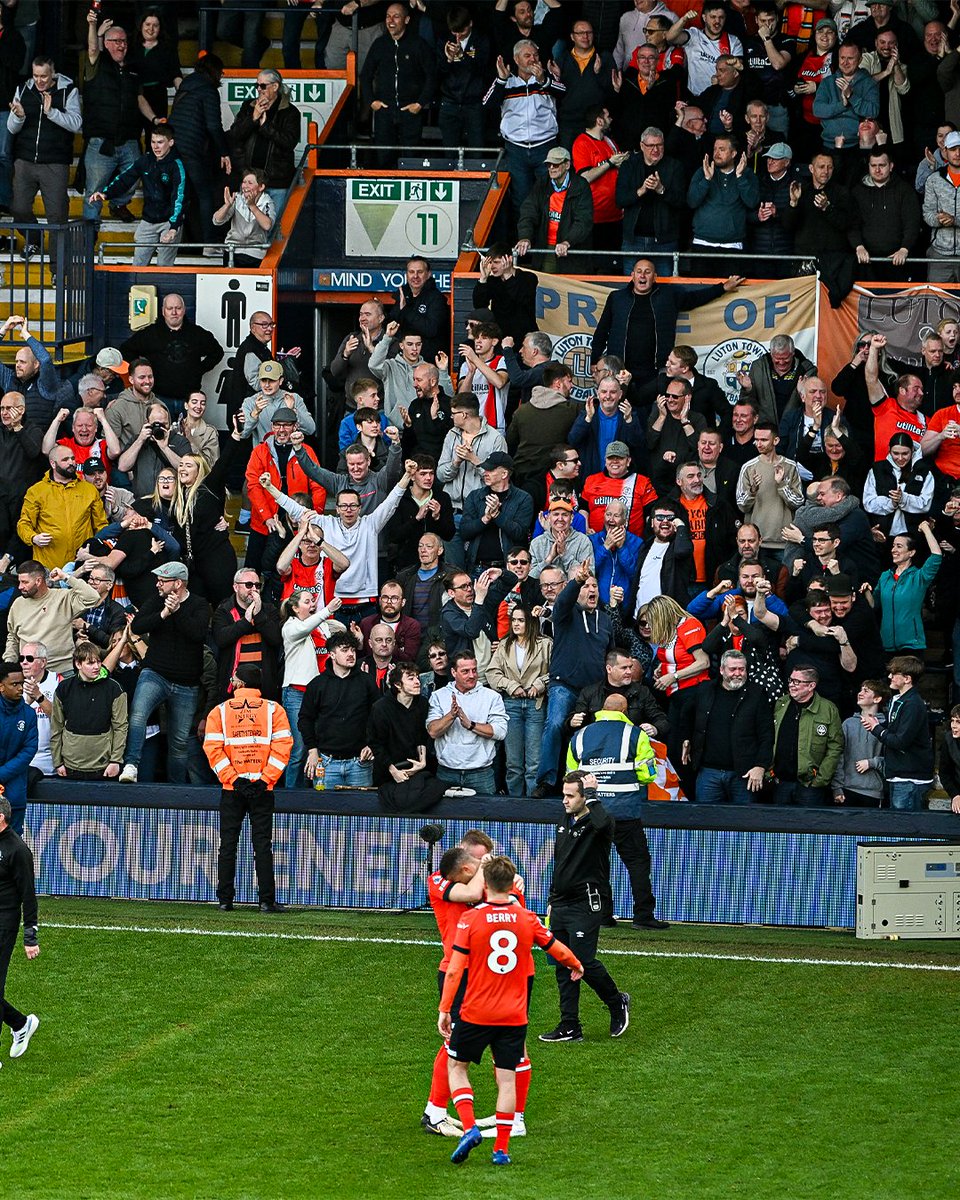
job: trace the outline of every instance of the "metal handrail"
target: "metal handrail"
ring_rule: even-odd
[[[388,151],[399,153],[411,153],[429,159],[441,156],[447,160],[454,149],[420,143],[412,146],[369,142],[340,144],[334,144],[327,142],[316,148],[326,150],[347,151],[351,154],[350,169],[358,169],[358,152]],[[498,162],[505,149],[503,145],[495,147],[480,147],[460,146],[455,149],[457,167],[448,167],[438,164],[436,169],[469,170],[464,165],[466,155],[476,155],[497,156]]]
[[[1,290],[7,311],[27,313],[29,304],[39,304],[39,315],[28,323],[38,340],[59,357],[67,345],[89,341],[93,334],[94,301],[93,296],[94,243],[96,228],[92,221],[80,219],[60,225],[37,222],[0,222],[0,233],[9,239],[8,248],[0,253]],[[17,253],[15,235],[28,235],[37,245],[36,253],[26,261]],[[54,312],[52,323],[47,316],[44,305],[53,302]],[[54,277],[50,284],[44,281],[44,268],[50,269]],[[36,283],[30,280],[31,268],[38,268]],[[16,268],[22,268],[22,280],[15,280]]]

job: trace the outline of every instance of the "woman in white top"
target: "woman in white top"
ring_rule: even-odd
[[[535,789],[540,761],[540,748],[546,712],[544,700],[549,674],[549,665],[553,642],[551,638],[541,636],[539,622],[518,605],[510,613],[510,631],[500,642],[487,670],[486,677],[488,685],[502,694],[509,721],[505,745],[507,790],[511,797],[523,797],[526,781],[526,795],[530,796]]]
[[[239,193],[233,194],[227,186],[224,190],[224,204],[212,215],[215,226],[229,225],[224,245],[234,248],[233,263],[229,259],[229,252],[224,253],[224,266],[259,267],[271,240],[271,233],[276,217],[274,202],[266,189],[266,177],[261,170],[251,170],[245,172],[242,178]]]
[[[287,714],[293,738],[293,747],[285,775],[285,787],[298,787],[303,756],[303,743],[298,726],[298,718],[306,686],[320,673],[320,666],[326,654],[326,641],[335,632],[346,630],[345,626],[329,618],[341,607],[341,600],[335,596],[326,607],[317,608],[317,594],[307,590],[296,590],[281,604],[282,632],[285,658],[282,697],[282,705]]]

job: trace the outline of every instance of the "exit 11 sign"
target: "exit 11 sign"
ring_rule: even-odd
[[[459,213],[459,181],[383,178],[348,179],[345,197],[346,257],[363,257],[404,258],[416,253],[438,258],[455,258],[459,251],[460,232]]]

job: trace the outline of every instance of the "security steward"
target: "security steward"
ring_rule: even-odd
[[[279,913],[286,910],[276,899],[272,843],[274,803],[273,788],[282,775],[290,757],[293,743],[287,714],[280,704],[261,696],[261,668],[250,664],[240,664],[235,671],[232,696],[207,714],[203,749],[221,784],[217,896],[221,912],[233,911],[237,852],[244,816],[249,814],[260,910],[265,913]]]
[[[597,945],[603,914],[610,906],[610,886],[609,867],[614,821],[598,797],[596,775],[576,769],[565,776],[563,784],[563,804],[567,819],[558,825],[554,854],[554,869],[548,901],[548,917],[551,933],[565,945],[574,945],[583,966],[583,979],[610,1010],[610,1037],[620,1037],[629,1025],[630,995],[621,991],[597,956]],[[560,1021],[556,1028],[539,1036],[541,1042],[578,1042],[584,1039],[579,1016],[580,981],[573,979],[570,970],[557,962],[556,969],[560,1006]]]
[[[641,805],[646,796],[646,785],[656,778],[655,756],[646,732],[627,718],[628,698],[615,691],[605,698],[592,723],[578,730],[570,742],[566,764],[568,771],[578,768],[591,769],[598,779],[598,794],[615,823],[613,843],[628,873],[634,901],[633,928],[656,930],[668,928],[669,924],[656,918],[654,914],[656,903],[650,878],[651,856],[641,817]],[[607,915],[604,924],[615,924],[613,918]]]
[[[32,853],[11,826],[12,807],[7,799],[0,793],[0,1022],[8,1024],[14,1034],[9,1056],[16,1058],[24,1053],[40,1021],[34,1014],[25,1015],[6,1000],[4,994],[7,972],[16,941],[22,914],[24,951],[28,959],[35,959],[40,953],[37,934],[38,910],[34,879],[34,862]]]

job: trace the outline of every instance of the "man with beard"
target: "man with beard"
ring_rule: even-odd
[[[730,803],[745,804],[757,799],[767,770],[772,766],[774,737],[773,714],[763,688],[747,679],[747,658],[740,650],[727,650],[720,660],[720,681],[711,680],[697,688],[693,730],[683,745],[683,762],[692,766],[697,772],[696,799],[697,803]]]
[[[61,566],[74,558],[79,547],[108,523],[98,491],[91,483],[78,479],[75,455],[70,447],[56,446],[49,454],[50,472],[27,491],[17,528],[18,534],[25,544],[33,547],[34,559],[49,568]]]

